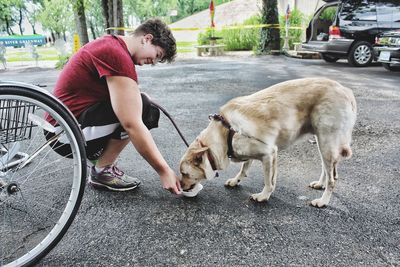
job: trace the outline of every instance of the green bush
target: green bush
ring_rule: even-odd
[[[219,31],[215,31],[213,36],[221,37],[224,39],[217,40],[217,43],[223,43],[226,45],[225,50],[231,51],[246,50],[251,50],[256,51],[260,41],[260,27],[248,28],[244,27],[247,25],[256,25],[261,24],[261,16],[253,16],[240,25],[235,25],[232,30],[228,27]],[[294,9],[291,13],[289,19],[289,27],[301,27],[301,29],[289,29],[288,33],[289,37],[289,47],[293,49],[293,44],[302,42],[302,36],[305,29],[303,28],[306,24],[308,19],[300,10]],[[210,28],[208,30],[198,35],[198,42],[200,45],[209,44],[209,37],[213,35]],[[281,46],[283,47],[285,35],[285,14],[279,17],[280,24]]]
[[[58,69],[61,70],[67,63],[72,55],[70,54],[65,55],[59,56],[59,60],[57,62],[55,66],[57,70]]]
[[[259,41],[259,36],[260,28],[246,28],[242,26],[249,25],[253,25],[260,24],[260,20],[259,16],[253,16],[240,25],[234,25],[231,29],[228,27],[219,31],[212,32],[212,29],[209,29],[202,33],[198,34],[198,42],[200,45],[209,44],[209,37],[211,36],[222,37],[222,39],[217,40],[217,43],[222,43],[226,45],[225,50],[230,51],[248,50],[252,50],[258,45]]]

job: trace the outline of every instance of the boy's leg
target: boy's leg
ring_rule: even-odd
[[[109,166],[115,163],[119,155],[129,142],[129,138],[125,138],[127,139],[110,139],[107,144],[102,153],[98,159],[96,163],[96,167],[101,168],[105,168],[103,167]]]
[[[120,124],[112,109],[110,101],[94,105],[83,113],[78,119],[85,137],[87,145],[86,149],[87,153],[87,157],[91,160],[97,160],[96,165],[92,167],[89,178],[89,183],[96,187],[116,191],[126,191],[136,188],[141,183],[138,179],[127,175],[116,167],[114,163],[122,151],[130,141],[125,131]]]

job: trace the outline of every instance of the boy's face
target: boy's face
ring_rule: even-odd
[[[153,35],[149,34],[145,34],[147,35],[142,36],[140,45],[138,51],[135,51],[133,58],[132,56],[135,65],[140,65],[151,64],[153,65],[159,62],[163,58],[165,53],[163,49],[160,47],[152,44]]]

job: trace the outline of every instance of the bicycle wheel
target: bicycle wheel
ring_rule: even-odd
[[[80,129],[70,112],[58,101],[46,94],[28,87],[13,85],[5,85],[0,83],[0,266],[26,266],[35,263],[48,253],[61,239],[71,224],[79,208],[84,191],[87,168],[84,144]],[[70,153],[67,158],[59,155],[54,150],[59,141],[70,145]],[[44,119],[47,113],[55,120],[57,127],[53,126]],[[44,133],[55,133],[56,137],[48,141]]]

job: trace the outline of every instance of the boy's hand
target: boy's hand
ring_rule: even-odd
[[[176,175],[172,169],[169,169],[168,171],[162,174],[160,174],[160,177],[162,185],[163,188],[175,194],[180,195],[182,191],[180,184],[179,177],[177,176]]]

